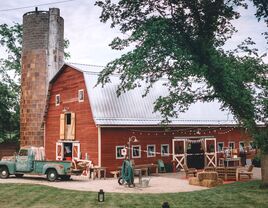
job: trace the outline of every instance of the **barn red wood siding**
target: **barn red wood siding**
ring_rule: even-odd
[[[117,169],[117,167],[122,165],[123,159],[116,159],[116,146],[127,146],[128,138],[134,135],[138,139],[138,143],[130,143],[133,145],[141,145],[141,150],[147,150],[147,144],[156,145],[156,152],[161,152],[161,144],[169,144],[169,150],[172,154],[172,140],[176,137],[182,137],[193,136],[198,137],[198,135],[191,133],[184,134],[175,132],[186,128],[172,128],[170,132],[166,132],[164,136],[164,130],[160,128],[131,128],[127,127],[117,128],[106,128],[101,128],[101,148],[102,146],[101,154],[102,166],[107,167],[108,171]],[[235,142],[235,148],[239,148],[239,142],[242,141],[250,140],[249,136],[245,134],[243,129],[237,128],[227,128],[221,127],[215,128],[211,128],[211,130],[207,127],[205,128],[201,128],[202,136],[214,136],[217,142],[224,142],[224,147],[228,147],[228,142]],[[157,153],[155,157],[147,157],[147,152],[141,152],[141,158],[134,158],[135,164],[144,164],[157,163],[157,159],[162,159],[166,163],[171,163],[172,159],[172,156],[160,156],[162,155]]]
[[[98,164],[98,130],[93,120],[93,118],[86,88],[84,80],[83,73],[80,72],[69,67],[66,67],[61,73],[53,84],[50,93],[49,106],[46,118],[45,133],[45,145],[46,157],[51,160],[55,160],[56,154],[56,142],[60,140],[60,115],[63,111],[64,108],[71,112],[75,112],[75,140],[80,142],[81,154],[83,159],[85,157],[85,153],[88,153],[90,160],[92,160],[94,164]],[[84,89],[84,102],[78,102],[78,90]],[[58,106],[55,105],[55,96],[60,93],[60,105]]]
[[[13,156],[15,152],[17,152],[19,148],[19,144],[15,143],[4,143],[0,144],[0,159],[4,156]]]

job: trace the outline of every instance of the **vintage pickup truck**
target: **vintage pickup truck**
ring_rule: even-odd
[[[25,174],[34,175],[46,175],[49,181],[54,181],[59,178],[63,180],[69,180],[71,175],[71,170],[72,162],[68,161],[50,161],[40,160],[36,160],[36,152],[34,148],[29,147],[27,148],[21,148],[18,154],[17,154],[9,160],[0,160],[0,178],[5,179],[11,175],[15,175],[17,177],[21,177]]]

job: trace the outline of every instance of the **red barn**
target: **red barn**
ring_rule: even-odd
[[[154,113],[153,108],[156,98],[167,94],[167,89],[163,86],[165,79],[157,81],[146,97],[142,97],[146,87],[144,83],[140,86],[117,97],[116,92],[119,81],[119,75],[110,76],[111,82],[103,87],[95,86],[97,81],[99,68],[94,66],[73,64],[65,64],[51,81],[48,96],[46,113],[44,122],[45,132],[45,149],[47,159],[66,160],[70,159],[85,158],[92,160],[94,165],[106,167],[110,170],[114,170],[122,164],[124,149],[131,152],[130,157],[134,159],[136,164],[156,163],[159,158],[168,164],[175,160],[178,168],[186,161],[189,166],[201,168],[207,165],[216,165],[219,154],[226,146],[236,150],[250,143],[250,138],[245,134],[244,129],[238,127],[230,112],[220,110],[220,104],[216,102],[210,103],[198,103],[191,105],[188,111],[177,118],[171,118],[171,122],[167,129],[160,125],[162,118],[158,112]],[[134,137],[139,141],[134,141]]]

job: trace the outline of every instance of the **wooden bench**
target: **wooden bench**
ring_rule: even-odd
[[[218,177],[224,180],[236,180],[237,182],[238,178],[238,171],[237,167],[216,167],[215,170],[218,174]]]
[[[103,174],[103,178],[106,179],[106,167],[99,167],[97,166],[95,167],[90,168],[90,174],[91,172],[90,177],[94,180],[96,177],[97,175],[98,179],[101,179]]]

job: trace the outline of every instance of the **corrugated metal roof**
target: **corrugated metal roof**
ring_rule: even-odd
[[[154,107],[154,103],[159,96],[164,96],[168,94],[167,88],[163,86],[164,80],[161,80],[155,83],[153,87],[146,97],[142,97],[145,91],[145,85],[126,92],[117,97],[116,93],[117,87],[120,81],[118,76],[114,75],[110,75],[111,83],[106,84],[103,88],[101,85],[95,87],[98,78],[98,74],[102,69],[102,67],[76,64],[67,64],[70,66],[78,70],[83,72],[94,119],[97,125],[159,125],[163,119],[159,112],[153,112]],[[203,103],[199,102],[198,103],[192,104],[187,112],[179,114],[179,118],[171,118],[171,125],[235,125],[236,123],[231,113],[227,111],[220,110],[220,102]]]

